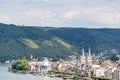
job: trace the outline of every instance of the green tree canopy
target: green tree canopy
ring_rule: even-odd
[[[29,62],[25,59],[21,60],[17,60],[12,64],[12,68],[15,70],[21,71],[24,70],[28,70],[29,66],[28,63]]]

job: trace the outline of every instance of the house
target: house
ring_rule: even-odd
[[[48,62],[50,61],[46,58],[45,57],[43,61],[33,60],[29,62],[30,71],[35,72],[47,72],[51,70],[51,62]]]
[[[94,69],[93,74],[95,76],[100,77],[104,77],[105,76],[104,72],[106,71],[102,68],[96,68],[98,69]]]
[[[112,73],[114,74],[112,75],[114,80],[120,80],[120,70],[116,70]]]

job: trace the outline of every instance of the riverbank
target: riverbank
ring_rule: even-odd
[[[54,77],[40,76],[41,75],[38,76],[30,74],[26,74],[22,73],[24,74],[20,73],[8,72],[8,67],[11,65],[7,64],[0,64],[0,80],[64,80],[61,78]]]
[[[64,79],[68,79],[81,80],[81,79],[84,80],[84,79],[89,80],[91,78],[87,79],[88,76],[86,75],[81,74],[72,72],[65,72],[53,71],[49,71],[50,74],[55,75],[55,77],[59,77]]]
[[[34,76],[44,76],[54,78],[60,78],[64,80],[91,80],[89,79],[91,78],[87,79],[88,78],[87,75],[83,75],[76,73],[74,73],[70,72],[72,73],[68,72],[61,72],[55,71],[51,71],[44,73],[38,72],[24,71],[18,71],[14,70],[9,72],[12,72],[10,73],[23,74],[30,74]]]

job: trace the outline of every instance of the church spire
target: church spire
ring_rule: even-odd
[[[82,50],[82,56],[85,56],[84,49],[83,47]]]
[[[92,60],[91,51],[89,47],[88,51],[87,62],[87,64],[92,64]]]
[[[33,59],[33,55],[31,53],[30,57],[31,61]]]
[[[84,48],[82,46],[82,54],[80,58],[81,60],[80,59],[81,64],[86,64],[86,57],[84,52]]]
[[[91,55],[91,51],[89,47],[88,54],[90,57]]]

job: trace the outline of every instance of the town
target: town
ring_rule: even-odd
[[[113,62],[109,60],[104,61],[100,62],[99,60],[96,59],[96,61],[91,54],[91,51],[89,47],[87,54],[86,52],[85,54],[84,48],[82,48],[82,52],[81,57],[80,55],[77,59],[76,57],[78,56],[71,55],[69,60],[64,60],[60,59],[62,60],[55,62],[50,61],[48,58],[45,58],[41,60],[35,59],[31,54],[31,60],[27,63],[29,63],[29,71],[32,72],[36,72],[41,74],[42,75],[47,75],[49,71],[50,72],[52,73],[51,77],[56,76],[56,77],[58,76],[60,77],[60,72],[65,74],[63,75],[61,74],[62,77],[65,78],[75,78],[75,76],[71,75],[77,73],[77,74],[81,74],[81,76],[80,77],[76,76],[79,80],[79,78],[83,80],[85,79],[86,80],[92,80],[93,78],[97,80],[97,79],[100,80],[120,80],[120,57],[119,60],[117,62]],[[67,73],[71,74],[70,76],[66,76],[65,73]],[[82,79],[81,77],[82,75]],[[59,75],[58,74],[59,72]],[[104,79],[101,79],[102,78]]]

